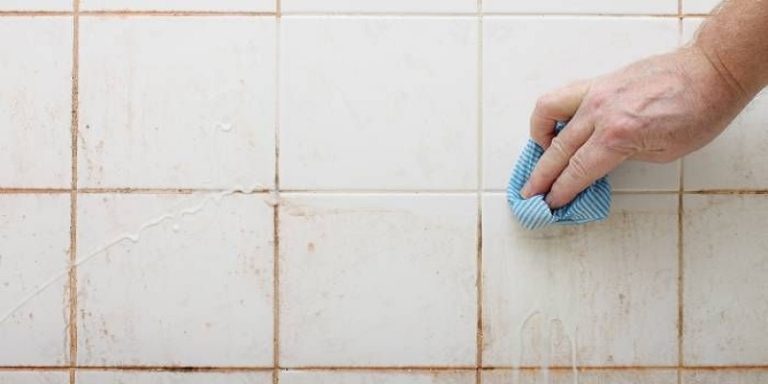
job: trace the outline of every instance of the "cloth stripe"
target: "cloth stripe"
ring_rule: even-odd
[[[511,176],[507,188],[507,199],[514,215],[523,227],[531,230],[548,226],[554,224],[580,224],[605,219],[609,214],[611,203],[611,187],[606,177],[601,178],[582,192],[570,204],[552,211],[544,201],[545,195],[538,195],[525,199],[521,196],[520,191],[529,177],[544,152],[542,148],[530,139],[524,148]],[[555,128],[557,133],[561,132],[567,125],[560,121]]]

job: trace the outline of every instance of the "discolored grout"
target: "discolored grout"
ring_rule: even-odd
[[[476,144],[477,156],[476,161],[477,165],[476,194],[477,203],[476,242],[476,344],[476,365],[475,380],[476,384],[482,384],[483,350],[484,337],[483,322],[483,228],[482,222],[483,204],[482,194],[483,188],[483,105],[483,22],[482,14],[483,10],[482,0],[477,0],[477,26],[478,30],[477,51],[477,127]]]
[[[206,17],[210,16],[217,17],[231,17],[248,16],[252,17],[267,16],[276,16],[275,12],[240,11],[217,11],[203,10],[199,11],[181,10],[92,10],[88,11],[82,11],[80,15],[87,16],[159,16],[182,17]]]
[[[71,106],[71,175],[70,208],[70,240],[68,293],[69,297],[69,316],[68,320],[69,340],[69,384],[75,384],[76,379],[77,351],[78,342],[77,337],[77,291],[77,211],[78,189],[78,136],[79,114],[79,14],[80,0],[72,0],[73,12],[72,59]]]
[[[280,273],[280,196],[280,134],[280,80],[281,30],[280,26],[281,12],[281,0],[275,0],[275,10],[276,14],[275,23],[275,55],[274,59],[275,76],[274,80],[275,92],[274,127],[274,174],[275,204],[273,208],[273,356],[272,379],[273,384],[279,384],[280,354],[280,285],[279,281]]]

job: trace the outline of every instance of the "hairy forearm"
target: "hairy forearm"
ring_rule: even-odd
[[[698,32],[692,47],[701,51],[720,74],[733,88],[737,92],[746,98],[751,98],[768,84],[768,0],[725,0],[711,17],[703,25]]]

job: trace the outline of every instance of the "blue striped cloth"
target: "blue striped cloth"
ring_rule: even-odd
[[[545,151],[533,141],[529,139],[514,169],[507,188],[507,199],[514,215],[525,229],[537,229],[553,224],[578,224],[605,219],[608,215],[611,203],[611,188],[606,177],[601,178],[582,192],[569,204],[553,211],[549,208],[544,199],[545,195],[536,195],[526,199],[521,196],[520,191],[528,179],[536,164]],[[555,127],[557,134],[565,128],[565,123],[559,123]]]

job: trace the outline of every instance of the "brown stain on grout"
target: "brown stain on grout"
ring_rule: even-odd
[[[476,194],[477,207],[476,240],[476,353],[475,384],[482,384],[482,378],[484,334],[483,303],[483,218],[483,186],[484,182],[483,175],[484,166],[483,161],[483,58],[483,5],[482,0],[477,0],[476,6],[477,26],[477,56],[476,60],[477,70],[477,131],[476,140],[477,156],[476,161],[477,165]]]
[[[270,189],[237,190],[220,188],[82,188],[78,189],[78,193],[89,194],[185,194],[208,193],[216,193],[231,192],[234,194],[260,194],[274,192]]]
[[[281,37],[280,31],[281,5],[281,0],[275,0],[275,12],[276,16],[275,35],[275,80],[274,139],[274,172],[275,204],[273,208],[273,353],[272,384],[279,384],[280,352],[280,284],[279,280],[280,274],[280,210],[281,206],[280,191],[280,90],[280,59],[281,49],[280,45]]]
[[[62,194],[66,193],[67,194],[71,193],[71,188],[0,188],[0,194]]]
[[[39,16],[43,17],[50,16],[72,16],[74,12],[68,11],[54,11],[20,10],[5,10],[0,12],[0,17],[35,17]]]
[[[78,289],[77,284],[77,215],[78,181],[78,136],[79,114],[79,16],[80,0],[73,0],[72,4],[73,10],[72,59],[71,90],[71,175],[70,208],[70,245],[68,282],[69,308],[68,328],[69,332],[69,384],[75,384],[76,378],[76,367],[78,359],[77,352],[78,338],[77,329],[77,309],[78,305],[77,298]]]
[[[222,17],[232,16],[236,17],[241,16],[251,17],[276,16],[276,12],[241,11],[219,11],[203,10],[199,11],[175,10],[90,10],[79,13],[84,16],[160,16],[183,17],[203,17],[207,16]]]

